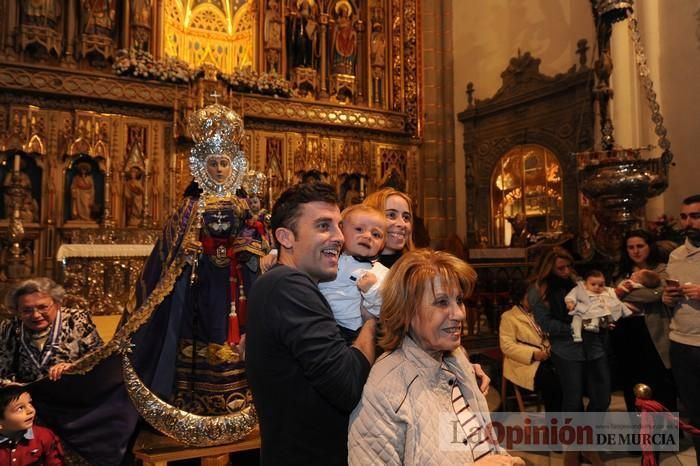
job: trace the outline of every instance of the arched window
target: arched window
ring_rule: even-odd
[[[563,206],[561,168],[555,155],[543,146],[535,145],[521,145],[512,149],[500,158],[491,174],[491,240],[495,246],[509,246],[513,240],[513,246],[524,246],[527,242],[526,234],[520,237],[521,229],[525,226],[529,235],[561,232],[563,224]]]

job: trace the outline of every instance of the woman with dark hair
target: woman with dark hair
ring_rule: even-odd
[[[559,412],[561,407],[561,388],[551,358],[551,348],[549,340],[537,323],[528,305],[526,297],[528,286],[528,281],[522,280],[515,283],[512,288],[511,297],[515,305],[501,316],[499,331],[499,337],[500,347],[504,357],[503,366],[503,376],[515,384],[528,390],[540,392],[547,412]]]
[[[536,322],[549,337],[551,345],[551,358],[558,375],[562,392],[562,412],[583,412],[583,396],[585,391],[589,399],[587,412],[606,412],[610,403],[610,374],[606,352],[607,331],[603,329],[598,333],[585,330],[582,333],[583,343],[574,342],[571,329],[572,318],[568,313],[564,298],[575,285],[573,265],[573,258],[568,251],[560,247],[554,247],[538,259],[530,279],[531,284],[527,297],[527,301],[535,316]],[[566,450],[564,457],[564,466],[578,464],[578,452]],[[586,452],[585,454],[594,466],[603,464],[602,460],[597,452]]]
[[[645,383],[652,388],[654,398],[671,410],[676,410],[676,390],[670,369],[669,334],[670,314],[661,300],[666,277],[666,264],[660,262],[654,235],[644,230],[632,230],[626,234],[622,249],[616,290],[622,301],[635,311],[633,315],[618,322],[612,334],[612,342],[617,361],[617,370],[622,382],[626,405],[629,411],[635,411],[633,388],[637,383]],[[633,273],[648,269],[658,274],[661,280],[652,287],[634,284],[630,279]]]

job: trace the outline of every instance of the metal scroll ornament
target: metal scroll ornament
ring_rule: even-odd
[[[206,416],[196,415],[176,408],[163,401],[145,386],[136,373],[129,359],[127,351],[122,351],[122,368],[125,385],[128,393],[135,407],[141,416],[151,425],[162,433],[186,445],[201,447],[229,444],[239,441],[248,435],[257,426],[257,416],[253,407],[249,406],[234,414],[214,416]]]

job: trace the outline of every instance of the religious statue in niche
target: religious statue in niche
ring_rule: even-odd
[[[72,180],[70,189],[71,197],[71,212],[70,219],[81,221],[93,221],[92,215],[95,207],[95,188],[91,165],[87,162],[81,162],[77,164],[77,171]]]
[[[143,218],[144,212],[144,197],[145,193],[144,180],[144,174],[141,168],[137,166],[131,166],[126,174],[124,193],[124,201],[126,217],[126,226],[131,227],[139,225]]]
[[[82,0],[82,32],[85,34],[91,34],[111,37],[113,34],[116,16],[115,0]]]
[[[32,182],[30,177],[27,172],[27,167],[25,159],[21,159],[20,168],[16,182],[13,179],[13,171],[8,171],[3,180],[3,190],[4,218],[10,218],[14,211],[16,205],[19,210],[22,222],[27,223],[38,222],[39,207],[37,202],[32,195]]]
[[[348,0],[341,0],[336,3],[334,10],[336,16],[332,44],[332,73],[338,74],[355,75],[355,65],[357,46],[357,35],[354,25],[354,16],[352,6]]]
[[[61,12],[60,7],[61,3],[54,0],[22,0],[22,24],[47,27],[55,29],[59,23]]]
[[[268,71],[276,72],[280,72],[280,61],[282,45],[282,21],[279,10],[280,8],[278,0],[268,0],[264,18],[264,44],[266,51],[266,59]]]
[[[383,86],[384,72],[386,65],[386,40],[383,25],[379,20],[374,20],[372,26],[372,31],[370,39],[370,62],[372,74],[372,88],[373,102],[378,103],[383,102],[382,88]]]
[[[314,0],[296,0],[295,7],[290,13],[287,38],[290,38],[289,43],[289,56],[291,68],[299,67],[316,69],[319,56],[320,56],[319,50],[318,37],[319,30],[318,23],[318,6]]]
[[[149,50],[149,43],[151,27],[152,9],[153,0],[135,0],[131,2],[131,21],[133,46],[138,49],[145,50]]]

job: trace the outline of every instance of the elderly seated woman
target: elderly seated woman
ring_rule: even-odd
[[[62,308],[61,304],[65,293],[64,289],[49,278],[37,278],[26,280],[20,283],[6,296],[6,306],[14,312],[15,318],[0,321],[0,386],[11,382],[22,383],[29,383],[45,377],[55,381],[71,367],[73,362],[102,345],[102,341],[88,313],[79,310]]]
[[[520,458],[509,456],[491,437],[485,428],[491,423],[486,400],[480,389],[474,369],[461,345],[461,335],[466,313],[464,300],[473,289],[477,274],[469,265],[448,253],[421,249],[404,253],[386,277],[380,320],[383,331],[379,343],[387,351],[372,368],[360,402],[351,415],[348,444],[350,465],[387,464],[423,465],[428,464],[525,464]],[[454,426],[462,426],[458,432],[454,433]],[[454,435],[459,435],[459,442],[454,443]]]

